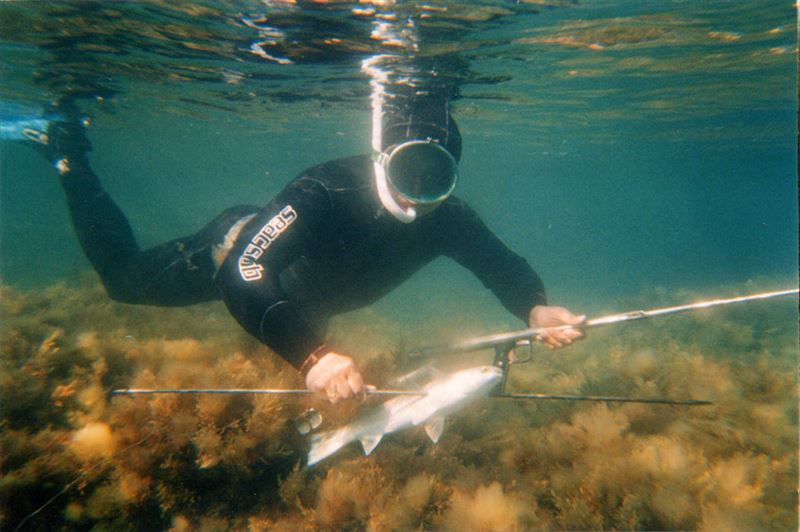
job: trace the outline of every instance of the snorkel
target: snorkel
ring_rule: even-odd
[[[372,118],[372,132],[371,141],[373,165],[377,191],[382,205],[396,219],[407,224],[413,222],[417,216],[417,210],[411,205],[405,207],[401,206],[393,196],[389,188],[384,164],[383,139],[383,104],[385,96],[385,86],[388,80],[388,72],[379,65],[392,56],[377,55],[363,61],[362,68],[370,75]]]
[[[417,217],[417,211],[414,205],[410,205],[403,207],[397,202],[389,189],[389,186],[386,175],[385,167],[381,160],[383,152],[373,153],[373,163],[376,186],[381,203],[392,216],[398,220],[407,224],[413,222]]]
[[[388,213],[400,222],[408,224],[435,208],[449,197],[456,185],[458,176],[457,162],[461,149],[461,136],[449,113],[447,96],[433,94],[417,86],[416,81],[406,77],[390,82],[391,67],[397,67],[397,56],[377,55],[363,61],[362,68],[370,77],[372,118],[371,147],[375,184],[379,200]]]

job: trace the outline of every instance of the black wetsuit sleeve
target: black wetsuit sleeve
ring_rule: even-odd
[[[327,189],[318,181],[301,177],[294,181],[260,212],[244,226],[217,274],[217,282],[226,305],[233,316],[246,330],[297,368],[301,366],[310,353],[324,343],[301,316],[280,285],[279,275],[285,267],[306,254],[318,239],[319,232],[331,205],[331,199]]]
[[[450,237],[446,245],[445,253],[475,274],[487,288],[491,290],[508,310],[527,324],[529,312],[533,306],[547,304],[543,281],[524,258],[513,252],[495,235],[489,229],[475,212],[461,201],[455,199],[448,207],[454,210],[448,218],[452,223],[448,232]]]

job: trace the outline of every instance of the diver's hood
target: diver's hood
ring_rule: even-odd
[[[428,210],[445,200],[454,190],[458,176],[458,163],[462,149],[462,139],[458,126],[450,114],[447,98],[414,98],[409,103],[401,99],[395,100],[381,117],[380,136],[377,143],[373,139],[373,157],[377,190],[383,206],[396,218],[402,222],[409,223],[415,220],[423,206]]]

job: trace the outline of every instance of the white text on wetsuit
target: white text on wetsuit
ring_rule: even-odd
[[[287,205],[279,214],[275,216],[266,223],[252,239],[242,254],[239,259],[239,269],[241,277],[245,281],[254,281],[262,279],[264,267],[256,262],[273,242],[297,219],[297,215],[291,205]]]

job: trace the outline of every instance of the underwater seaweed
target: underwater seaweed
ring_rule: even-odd
[[[502,486],[497,481],[485,486],[481,486],[473,493],[463,493],[458,490],[454,491],[448,510],[441,520],[442,528],[448,530],[506,530],[510,531],[528,529],[535,524],[535,505],[530,505],[521,498],[512,494],[504,493]]]
[[[306,443],[293,427],[293,419],[311,405],[322,412],[327,427],[347,422],[359,410],[356,404],[329,406],[309,397],[188,396],[110,397],[110,390],[123,387],[300,387],[303,381],[281,359],[240,331],[221,304],[208,304],[185,309],[163,309],[123,305],[109,301],[95,282],[89,278],[75,287],[62,283],[34,293],[0,285],[0,523],[3,529],[114,528],[194,530],[304,530],[337,529],[392,530],[589,530],[610,529],[795,530],[798,504],[797,311],[794,301],[754,305],[626,326],[624,331],[593,330],[587,340],[553,355],[538,349],[531,364],[514,367],[508,389],[542,392],[712,399],[714,406],[689,408],[661,405],[507,401],[486,399],[451,417],[437,446],[419,428],[387,436],[380,449],[365,458],[356,444],[310,469],[304,466]],[[463,329],[446,318],[428,327],[446,332],[417,337],[369,309],[335,319],[335,343],[365,355],[359,361],[369,382],[382,386],[414,365],[404,354],[410,342],[437,343]],[[704,296],[655,290],[639,297],[651,304],[667,305]],[[486,363],[490,353],[479,353],[459,363]],[[456,358],[439,360],[443,366],[459,365]],[[634,297],[619,308],[640,307]]]

